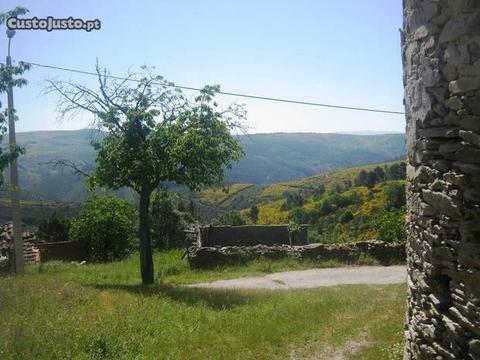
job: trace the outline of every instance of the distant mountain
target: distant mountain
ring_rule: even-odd
[[[337,132],[340,134],[359,135],[377,135],[396,134],[403,134],[402,132],[394,131],[390,131],[384,130],[386,131],[367,130],[362,130],[358,131],[353,131]]]
[[[247,155],[231,170],[229,180],[233,182],[260,184],[267,184],[287,181],[344,168],[387,161],[402,158],[405,154],[405,138],[403,134],[372,135],[355,135],[324,133],[275,133],[271,134],[257,134],[240,137]]]
[[[401,158],[405,155],[404,134],[372,135],[323,134],[319,133],[275,133],[244,135],[239,137],[246,153],[245,157],[233,167],[228,176],[229,183],[237,183],[268,184],[278,182],[289,181],[304,177],[348,167],[380,162]],[[81,201],[87,194],[81,176],[61,167],[53,168],[51,163],[57,160],[66,160],[77,163],[84,171],[89,172],[93,170],[95,154],[90,144],[92,137],[92,130],[78,130],[76,131],[43,131],[19,133],[17,137],[19,143],[25,147],[27,153],[19,159],[20,184],[24,198],[63,201]]]

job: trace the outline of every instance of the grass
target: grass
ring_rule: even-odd
[[[348,341],[362,338],[362,345],[351,358],[371,359],[388,358],[401,346],[405,299],[405,285],[371,286],[340,286],[309,290],[283,291],[235,291],[185,288],[177,284],[248,275],[313,266],[285,260],[276,262],[258,261],[247,266],[227,267],[204,271],[191,270],[180,259],[181,252],[172,251],[155,255],[157,283],[153,286],[143,287],[139,285],[138,257],[134,256],[121,262],[106,264],[80,265],[55,262],[28,268],[25,276],[0,278],[0,359],[108,359],[301,359],[306,357],[329,358],[326,350],[342,349]]]

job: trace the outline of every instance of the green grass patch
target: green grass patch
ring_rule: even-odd
[[[0,358],[12,359],[219,359],[286,359],[294,355],[298,358],[313,356],[328,358],[326,349],[342,349],[349,340],[362,338],[362,346],[351,358],[374,359],[385,358],[385,352],[401,345],[406,285],[370,286],[341,286],[307,290],[283,291],[239,291],[184,288],[178,284],[301,268],[308,265],[287,260],[275,262],[260,261],[241,267],[226,267],[206,271],[192,270],[180,260],[181,252],[171,251],[155,255],[157,284],[149,287],[140,287],[137,255],[117,263],[82,265],[54,262],[28,268],[25,276],[0,278]]]

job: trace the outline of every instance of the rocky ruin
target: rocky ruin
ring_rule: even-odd
[[[480,359],[480,0],[404,0],[404,26],[402,36],[408,157],[407,176],[407,214],[408,306],[405,332],[406,338],[405,359]]]
[[[0,272],[10,272],[11,254],[13,254],[13,228],[12,223],[7,223],[0,227]],[[25,232],[22,234],[23,240],[23,246],[24,260],[26,264],[32,264],[36,263],[40,261],[40,252],[37,246],[37,240],[35,234],[31,232]]]

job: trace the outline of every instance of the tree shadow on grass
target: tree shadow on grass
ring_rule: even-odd
[[[136,285],[108,284],[84,284],[99,290],[118,290],[144,296],[158,296],[165,297],[189,306],[207,306],[215,310],[229,310],[238,307],[253,304],[266,299],[269,295],[255,292],[242,292],[234,290],[193,288],[181,286],[175,286],[163,284],[157,284],[148,286]]]

